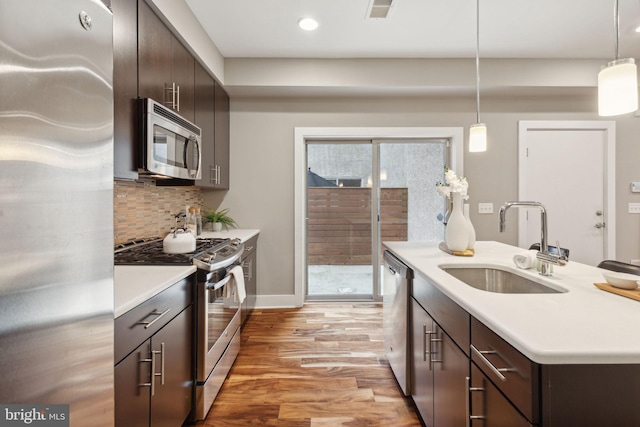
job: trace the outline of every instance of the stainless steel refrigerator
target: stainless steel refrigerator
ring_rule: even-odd
[[[24,407],[26,412],[31,405],[68,405],[68,426],[113,426],[113,178],[112,13],[101,0],[0,0],[0,404]],[[0,425],[4,425],[5,410],[0,410]]]

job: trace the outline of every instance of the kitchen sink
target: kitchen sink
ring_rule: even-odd
[[[442,266],[441,269],[466,284],[474,288],[488,292],[508,294],[529,294],[552,293],[563,293],[567,291],[557,286],[545,285],[503,269],[488,267],[452,267]]]

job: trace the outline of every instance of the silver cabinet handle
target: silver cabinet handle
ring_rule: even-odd
[[[215,180],[215,184],[221,184],[221,167],[220,165],[216,165],[215,167],[216,175]]]
[[[139,358],[138,362],[139,364],[146,363],[151,363],[152,369],[151,367],[152,370],[154,366],[153,355],[152,353],[149,358],[142,358],[141,354],[139,352],[138,355]],[[138,386],[141,387],[151,387],[153,392],[153,376],[151,376],[150,382],[144,383],[139,383]],[[142,372],[142,369],[139,370]]]
[[[156,373],[154,369],[153,373],[153,376],[159,376],[160,378],[161,385],[165,385],[165,374],[164,376],[165,370],[165,344],[166,343],[162,342],[160,347],[160,351],[154,350],[156,351],[152,351],[152,356],[158,354],[160,355],[160,373]]]
[[[466,427],[471,427],[472,420],[477,419],[485,419],[485,416],[479,415],[471,415],[470,398],[471,392],[482,392],[486,389],[483,387],[471,387],[470,382],[470,377],[465,377],[466,388],[465,397],[466,421]]]
[[[155,370],[156,364],[155,357],[155,353],[152,349],[150,357],[151,359],[151,373],[150,378],[151,396],[154,396],[155,392]]]
[[[444,340],[441,338],[437,338],[438,336],[438,325],[436,324],[434,328],[434,330],[430,336],[429,350],[430,356],[429,366],[430,370],[433,369],[433,363],[441,363],[443,362],[443,358],[438,359],[433,357],[435,354],[436,358],[438,354],[437,346],[435,351],[432,350],[433,347],[432,347],[434,343],[442,342]],[[431,336],[434,335],[437,337],[435,339]]]
[[[504,360],[497,351],[493,350],[482,351],[477,349],[474,345],[471,345],[471,349],[491,371],[497,375],[502,381],[506,381],[507,379],[503,374],[503,372],[507,373],[508,372],[517,372],[517,369],[511,367],[505,368],[498,368],[489,361],[485,356],[485,354],[495,354],[499,356],[504,362]]]
[[[428,352],[427,345],[427,341],[431,342],[430,341],[430,337],[433,332],[431,331],[427,331],[427,325],[423,323],[423,361],[426,362],[427,360],[427,355],[428,353],[430,357],[430,348]],[[429,369],[431,369],[431,363],[429,363]],[[428,341],[427,336],[429,336],[429,340]]]
[[[160,351],[155,350],[151,350],[151,355],[150,359],[151,363],[151,378],[150,382],[151,392],[151,396],[155,396],[155,377],[160,377],[161,386],[165,384],[165,342],[161,343],[161,347]],[[156,355],[160,355],[160,373],[156,373]]]
[[[175,104],[176,105],[175,107],[176,111],[180,112],[180,87],[178,84],[176,87],[176,93],[177,93],[176,97],[177,101]],[[175,83],[174,84],[175,86]]]
[[[213,166],[209,165],[209,184],[215,184],[216,182],[216,170],[215,166]]]
[[[242,266],[243,270],[244,270],[246,266],[246,271],[244,271],[244,277],[248,280],[252,280],[252,266],[253,260],[251,259],[247,262],[242,261]],[[252,248],[247,249],[251,251]]]
[[[165,85],[165,92],[170,91],[171,93],[170,100],[165,102],[165,105],[168,105],[170,108],[174,110],[179,111],[179,107],[176,101],[176,86],[175,82],[172,82],[171,86],[169,86]],[[177,89],[178,97],[178,103],[179,101],[179,85]]]
[[[135,323],[138,325],[145,325],[145,329],[149,328],[156,322],[166,314],[172,310],[170,309],[166,309],[165,311],[161,312],[155,310],[148,314],[145,318],[152,315],[157,316],[154,320],[149,322],[147,321],[142,321]]]

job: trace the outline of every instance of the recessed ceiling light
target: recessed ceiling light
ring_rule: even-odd
[[[312,31],[317,29],[319,24],[318,23],[315,19],[311,18],[301,18],[298,22],[298,26],[302,29],[308,31]]]

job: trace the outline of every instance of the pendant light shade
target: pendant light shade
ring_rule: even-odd
[[[609,62],[606,66],[602,68],[598,75],[598,110],[600,116],[611,116],[625,114],[638,110],[638,94],[637,69],[634,59],[630,58],[624,59],[618,59],[619,32],[619,17],[618,0],[614,1],[614,50],[615,56],[613,61]]]
[[[469,135],[469,152],[482,152],[486,151],[487,147],[487,129],[485,123],[478,123],[471,125]]]
[[[637,68],[633,58],[610,61],[598,74],[598,108],[600,116],[614,116],[629,113],[638,110],[638,95]]]
[[[469,152],[484,152],[487,148],[487,129],[485,124],[480,122],[480,84],[479,61],[479,0],[477,0],[476,19],[476,79],[476,90],[477,112],[477,122],[470,127],[469,134]]]

